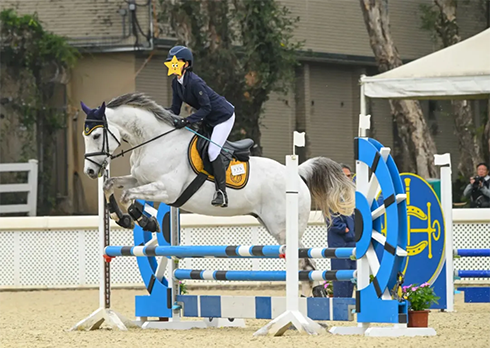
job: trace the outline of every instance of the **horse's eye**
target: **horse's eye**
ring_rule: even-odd
[[[95,134],[93,137],[94,140],[97,140],[100,136],[100,134]]]

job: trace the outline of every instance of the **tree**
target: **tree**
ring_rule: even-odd
[[[15,134],[15,138],[20,139],[22,150],[20,157],[11,159],[17,161],[34,157],[38,159],[39,163],[38,210],[39,214],[49,214],[55,203],[56,197],[55,184],[56,180],[53,166],[55,159],[55,135],[57,130],[62,129],[65,125],[65,116],[64,111],[57,107],[52,99],[56,94],[56,87],[67,82],[66,70],[73,66],[79,56],[78,51],[67,43],[66,39],[45,30],[36,15],[28,15],[18,16],[13,9],[6,9],[0,12],[1,33],[0,40],[1,45],[0,52],[1,71],[0,87],[5,104],[7,119],[1,131],[3,140],[8,135]],[[8,152],[16,152],[9,147]]]
[[[455,133],[458,140],[460,155],[458,167],[459,171],[466,179],[474,174],[476,165],[481,162],[483,158],[482,143],[474,124],[471,102],[464,100],[451,100],[454,117]],[[456,13],[458,0],[433,0],[433,5],[428,5],[424,4],[420,5],[422,12],[422,28],[434,33],[441,41],[443,47],[448,47],[461,41]]]
[[[195,58],[195,71],[215,90],[226,97],[236,108],[236,123],[231,138],[252,138],[255,142],[254,155],[262,155],[260,124],[260,119],[264,105],[268,101],[271,92],[287,92],[294,77],[294,67],[298,64],[295,53],[303,44],[292,41],[294,27],[299,18],[291,18],[289,10],[270,0],[197,1],[175,0],[160,0],[159,23],[169,23],[179,42],[191,48]]]
[[[389,100],[393,117],[397,127],[396,141],[397,157],[397,164],[402,171],[414,172],[426,178],[439,176],[435,169],[433,156],[436,151],[436,146],[418,101],[414,100]],[[370,44],[376,59],[379,71],[384,72],[402,65],[401,58],[391,35],[387,0],[359,0],[370,40]]]

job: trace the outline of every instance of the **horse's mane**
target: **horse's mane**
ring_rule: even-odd
[[[176,116],[172,112],[168,111],[158,104],[148,96],[143,93],[136,92],[132,92],[117,97],[108,102],[107,105],[108,108],[114,108],[126,105],[141,108],[153,113],[156,118],[169,124],[170,125],[174,125],[173,121]]]

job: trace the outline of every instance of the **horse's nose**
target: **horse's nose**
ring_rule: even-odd
[[[87,171],[87,174],[92,177],[95,175],[95,171],[93,169],[89,168]]]

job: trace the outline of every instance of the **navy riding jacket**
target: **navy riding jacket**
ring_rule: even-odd
[[[345,216],[341,215],[334,217],[332,223],[328,230],[327,242],[328,240],[328,247],[355,247],[355,242],[354,219],[354,214],[350,216]],[[350,231],[346,233],[346,228]]]
[[[176,76],[172,81],[172,86],[173,94],[172,105],[170,109],[175,115],[179,115],[183,101],[198,111],[185,118],[191,123],[203,121],[213,127],[229,119],[234,114],[234,106],[223,97],[218,94],[213,90],[197,75],[192,72],[188,71],[184,74],[184,79],[183,84],[179,83]]]
[[[355,225],[355,213],[350,216],[338,215],[332,219],[332,223],[329,228],[327,237],[328,247],[355,247],[355,233],[354,229]],[[382,193],[381,193],[377,200],[378,207],[379,206],[383,205],[384,199]],[[346,228],[350,231],[346,233]]]

